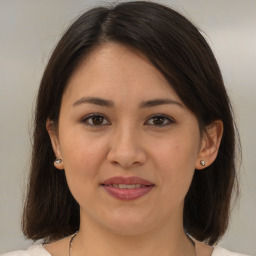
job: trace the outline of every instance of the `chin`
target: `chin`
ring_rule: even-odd
[[[126,236],[134,236],[146,233],[152,228],[152,223],[155,223],[155,221],[148,218],[144,216],[140,216],[133,214],[127,214],[127,213],[120,216],[120,215],[115,217],[112,215],[110,219],[105,218],[106,223],[101,223],[109,230],[113,233]]]
[[[147,227],[147,230],[146,228],[143,224],[143,227],[139,227],[138,225],[117,225],[115,226],[107,227],[108,229],[111,233],[123,236],[138,236],[147,233],[149,231]]]

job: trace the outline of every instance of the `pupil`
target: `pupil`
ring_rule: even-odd
[[[163,124],[164,120],[162,117],[155,117],[154,120],[154,124],[157,125]]]
[[[97,117],[93,117],[93,123],[96,125],[98,125],[102,124],[103,118],[99,116],[95,116]]]

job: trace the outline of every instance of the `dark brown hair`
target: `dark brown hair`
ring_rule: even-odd
[[[156,68],[160,70],[185,105],[196,115],[201,131],[214,120],[222,120],[224,125],[224,132],[217,158],[214,163],[203,171],[196,170],[190,189],[185,199],[184,214],[184,230],[197,239],[212,244],[219,240],[227,229],[230,209],[231,196],[236,179],[235,158],[235,128],[230,104],[219,68],[211,49],[197,28],[188,20],[172,9],[153,2],[140,1],[134,2],[130,1],[109,7],[97,7],[86,12],[73,23],[60,40],[52,54],[41,81],[35,114],[33,148],[30,177],[23,216],[23,232],[29,238],[34,240],[43,239],[49,242],[70,235],[79,229],[79,206],[69,191],[64,172],[57,171],[53,165],[55,157],[46,128],[46,119],[50,119],[57,124],[63,92],[71,75],[88,53],[97,46],[106,42],[116,42],[137,50],[146,56]]]

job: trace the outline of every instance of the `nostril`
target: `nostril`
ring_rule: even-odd
[[[107,156],[107,160],[114,165],[119,165],[124,168],[130,168],[131,166],[143,164],[146,160],[147,159],[145,151],[142,147],[137,145],[133,144],[133,146],[127,146],[118,144],[118,146],[112,145],[112,148],[111,145]]]
[[[112,163],[112,164],[117,166],[118,165],[124,168],[128,168],[133,167],[137,165],[141,165],[141,163],[136,161],[137,162],[129,162],[115,161],[110,162]]]

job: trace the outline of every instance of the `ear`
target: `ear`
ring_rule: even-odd
[[[202,138],[201,144],[196,164],[196,169],[203,169],[212,164],[215,160],[217,156],[223,133],[223,122],[220,120],[216,120],[211,124],[206,127],[206,130],[203,135]]]
[[[47,119],[46,124],[46,128],[50,138],[53,150],[55,154],[56,158],[57,159],[61,159],[61,161],[59,163],[55,161],[54,160],[54,165],[57,169],[62,170],[64,169],[64,163],[62,157],[60,146],[56,130],[56,126],[55,128],[53,121]]]

